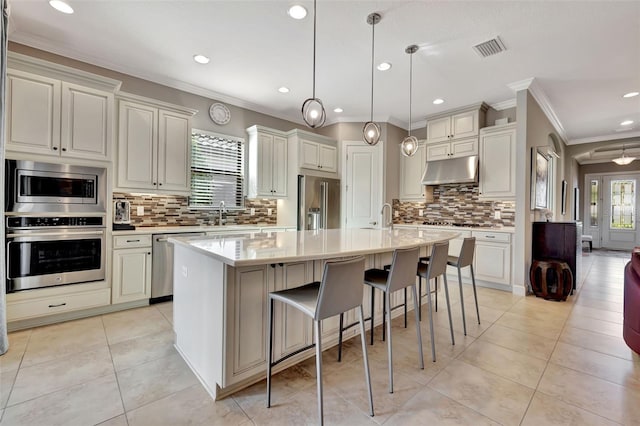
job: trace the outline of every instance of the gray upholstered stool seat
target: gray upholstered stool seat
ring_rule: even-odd
[[[310,283],[299,287],[269,293],[268,318],[268,327],[269,335],[268,339],[267,388],[267,407],[271,407],[271,383],[272,367],[296,354],[315,346],[316,350],[317,393],[320,424],[323,424],[322,360],[321,327],[322,320],[341,314],[355,308],[358,310],[363,357],[370,410],[370,415],[374,416],[369,366],[366,346],[362,302],[363,297],[364,257],[359,257],[354,259],[341,261],[330,261],[325,264],[322,281]],[[273,334],[274,304],[276,300],[299,310],[314,320],[315,344],[300,349],[273,362]]]
[[[593,239],[592,235],[582,235],[581,238],[581,242],[583,243],[587,242],[589,246],[589,252],[592,252]]]

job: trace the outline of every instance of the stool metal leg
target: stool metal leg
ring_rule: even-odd
[[[420,322],[417,315],[415,315],[416,329],[418,342],[419,356],[419,364],[421,369],[424,369],[424,365],[423,350],[421,333]],[[414,308],[417,312],[418,308],[418,300],[417,296],[416,285],[415,284],[411,286],[413,294]]]
[[[465,336],[467,335],[466,324],[465,312],[464,303],[463,288],[461,276],[461,269],[459,265],[457,268],[459,283],[459,288],[461,304],[462,317],[464,334]]]
[[[392,355],[392,348],[391,325],[391,316],[390,314],[391,310],[387,309],[386,314],[387,318],[386,323],[388,338],[387,342],[388,350],[388,358],[389,380],[389,393],[393,393],[393,378]],[[391,306],[390,301],[390,296],[389,292],[385,292],[384,295],[387,306]]]
[[[421,313],[422,311],[422,278],[423,277],[419,276],[418,291],[418,305],[419,309],[417,311],[419,321],[421,321],[422,317]]]
[[[373,345],[374,343],[374,317],[375,305],[374,301],[375,297],[375,290],[372,286],[371,289],[371,309],[370,313],[371,317],[370,338],[370,344]]]
[[[404,291],[404,328],[407,328],[407,289],[405,286]]]
[[[366,386],[367,384],[369,402],[370,410],[370,416],[374,416],[372,392],[369,366],[368,359],[365,331],[363,309],[361,305],[358,311],[359,315],[360,331],[365,372]]]
[[[268,326],[269,334],[268,347],[267,380],[267,408],[271,407],[271,380],[272,370],[273,348],[273,311],[274,301],[270,296],[269,300],[268,311]]]
[[[320,425],[323,425],[323,399],[322,358],[321,335],[321,326],[320,328],[321,321],[314,321],[315,330],[316,338],[316,357],[317,391],[318,408],[319,412]]]
[[[479,325],[480,323],[480,318],[479,311],[477,294],[476,287],[474,272],[473,265],[469,265],[471,273],[472,283],[473,290],[477,316],[478,322]]]
[[[385,341],[386,333],[386,321],[387,319],[386,314],[387,308],[386,310],[387,302],[387,294],[386,291],[383,297],[383,314],[382,341]]]
[[[430,292],[430,280],[426,280],[427,294],[427,300],[429,320],[430,332],[431,340],[432,356],[433,362],[436,362],[435,341],[433,321],[433,313],[432,302]]]
[[[452,319],[450,305],[450,301],[448,289],[448,285],[446,275],[447,274],[443,274],[444,287],[445,291],[445,295],[448,313],[448,317],[450,326],[452,345],[455,345],[455,341],[453,329]]]
[[[338,362],[341,362],[342,350],[343,333],[344,313],[341,313],[339,319],[339,331],[338,352]]]
[[[435,304],[435,312],[438,312],[438,298],[437,294],[438,288],[438,277],[435,277],[435,288],[434,292]]]

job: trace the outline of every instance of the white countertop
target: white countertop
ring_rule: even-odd
[[[359,255],[389,252],[396,248],[424,246],[458,237],[459,232],[447,230],[434,230],[396,229],[392,230],[366,229],[332,229],[321,231],[282,232],[199,237],[169,238],[169,242],[198,251],[232,266],[244,266],[307,260],[325,259]]]
[[[134,230],[117,230],[113,231],[113,235],[126,235],[149,234],[180,233],[205,232],[253,231],[268,230],[271,228],[278,229],[295,229],[295,227],[290,227],[274,225],[265,225],[251,224],[249,225],[235,225],[213,226],[188,226],[163,226],[153,227],[155,226],[138,227]]]
[[[441,229],[463,231],[475,231],[490,232],[515,233],[515,227],[499,227],[495,226],[491,227],[487,227],[481,226],[482,227],[461,226],[439,225],[425,225],[421,223],[406,223],[402,224],[394,224],[394,227],[401,228],[435,229]]]

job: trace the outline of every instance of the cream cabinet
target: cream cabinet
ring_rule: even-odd
[[[426,159],[430,161],[448,159],[478,154],[478,137],[463,139],[440,143],[426,145]]]
[[[264,128],[259,126],[253,126],[247,129],[249,136],[247,167],[248,173],[248,198],[283,198],[287,196],[287,139],[285,134],[276,130]]]
[[[119,127],[116,189],[127,191],[142,191],[186,195],[190,193],[191,116],[197,111],[168,105],[149,102],[142,102],[140,98],[134,99],[124,97],[119,100]]]
[[[480,133],[479,160],[479,198],[503,200],[514,199],[516,195],[515,189],[516,145],[516,123],[511,123],[506,125],[483,128]]]
[[[129,235],[127,236],[114,236],[113,244],[112,275],[112,303],[115,304],[151,298],[152,248],[151,235]]]
[[[307,140],[301,140],[300,155],[300,168],[315,169],[327,172],[337,172],[337,148],[334,146],[318,143]]]
[[[429,143],[435,143],[460,138],[465,138],[478,135],[480,124],[480,110],[476,108],[474,109],[457,113],[450,115],[427,120],[427,139]]]
[[[474,271],[476,279],[488,282],[511,285],[511,235],[508,233],[504,233],[484,231],[473,231],[472,236],[476,237],[476,247],[474,261]]]
[[[112,143],[114,94],[110,92],[18,70],[7,70],[7,83],[6,150],[58,157],[66,157],[106,161],[110,160]]]
[[[427,157],[427,151],[424,141],[420,141],[419,148],[416,155],[409,157],[402,155],[400,158],[400,186],[399,197],[400,201],[425,201],[425,187],[422,183],[422,179],[425,168]]]

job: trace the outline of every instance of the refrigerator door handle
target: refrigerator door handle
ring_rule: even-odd
[[[324,181],[320,183],[321,191],[321,229],[327,229],[328,204],[328,182]]]
[[[298,204],[297,208],[298,212],[298,230],[301,231],[306,230],[305,222],[306,218],[305,203],[306,196],[305,191],[305,177],[302,175],[298,175]]]

